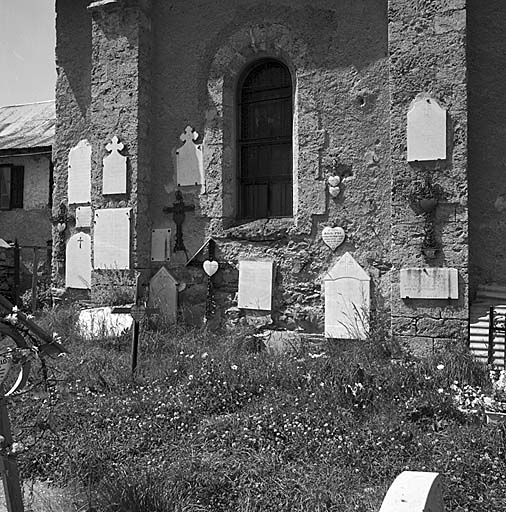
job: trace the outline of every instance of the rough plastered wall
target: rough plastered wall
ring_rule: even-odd
[[[58,78],[56,94],[57,116],[57,129],[55,154],[57,161],[56,171],[57,177],[54,200],[55,208],[62,202],[67,203],[67,178],[68,152],[83,138],[92,143],[91,186],[91,205],[93,209],[132,207],[131,268],[146,268],[149,255],[149,230],[146,229],[150,157],[148,134],[150,110],[150,24],[148,3],[135,1],[108,3],[88,9],[89,0],[73,3],[57,2],[57,52]],[[124,145],[123,154],[128,157],[128,171],[127,194],[102,196],[102,160],[107,153],[105,148],[115,134]],[[104,283],[103,273],[93,272],[92,289],[99,289]],[[70,205],[70,218],[67,239],[74,231],[75,205]],[[64,266],[59,265],[59,275],[61,280]],[[142,227],[138,227],[139,218],[143,218]]]
[[[4,210],[0,211],[0,239],[13,241],[17,238],[20,245],[36,245],[45,246],[51,238],[51,228],[49,202],[50,166],[51,154],[46,155],[7,156],[0,157],[0,164],[10,164],[24,166],[24,180],[23,209]]]
[[[471,291],[475,290],[478,284],[495,282],[506,285],[506,144],[506,128],[504,122],[506,118],[506,104],[505,97],[506,69],[503,58],[506,54],[506,2],[499,0],[491,0],[484,2],[477,0],[468,0],[468,61],[469,83],[469,201],[470,259]]]
[[[389,29],[391,108],[392,224],[392,261],[394,268],[392,290],[392,326],[395,335],[417,352],[426,352],[445,344],[465,339],[467,335],[468,300],[467,113],[466,55],[465,51],[466,21],[465,0],[409,1],[389,0]],[[449,158],[443,165],[433,162],[411,165],[407,163],[406,146],[406,116],[410,102],[420,93],[429,93],[448,109],[449,139]],[[421,267],[426,266],[458,268],[459,278],[459,300],[400,300],[399,270],[404,267]],[[429,173],[434,184],[441,187],[446,196],[439,204],[436,211],[435,237],[440,248],[434,261],[425,261],[420,250],[424,234],[423,220],[410,206],[410,194],[412,184]]]
[[[181,144],[179,136],[188,124],[198,131],[203,142],[207,192],[200,196],[193,187],[182,187],[185,202],[196,206],[196,213],[187,213],[183,228],[184,242],[190,257],[210,235],[216,240],[220,270],[214,278],[219,302],[224,310],[233,305],[237,284],[239,260],[246,258],[272,258],[277,271],[274,287],[273,317],[279,327],[302,328],[319,332],[323,331],[323,299],[321,277],[346,251],[350,251],[373,278],[373,294],[381,305],[389,296],[390,238],[389,110],[386,0],[278,0],[274,1],[226,0],[210,3],[202,0],[169,2],[155,0],[153,4],[152,131],[152,184],[149,209],[152,228],[175,228],[171,214],[163,213],[163,208],[174,203],[175,183],[174,152]],[[293,218],[256,221],[239,225],[236,220],[235,111],[235,88],[240,73],[250,61],[267,56],[282,59],[291,70],[295,87],[294,138],[294,170],[295,206]],[[188,285],[181,295],[183,302],[202,309],[205,296],[205,277],[201,268],[187,269],[177,253],[173,272]],[[346,232],[346,242],[333,253],[322,241],[321,232],[324,226],[342,226]],[[341,194],[335,200],[329,196],[326,179],[335,173],[343,179]]]

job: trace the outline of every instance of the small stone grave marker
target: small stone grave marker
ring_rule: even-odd
[[[92,217],[92,210],[90,206],[76,207],[76,228],[87,228],[91,227]]]
[[[198,137],[198,132],[194,131],[191,126],[187,126],[180,137],[183,144],[176,152],[177,182],[177,186],[204,185],[204,174],[202,150],[201,145],[194,142]]]
[[[385,497],[379,512],[444,512],[444,506],[441,487],[441,479],[438,473],[428,472],[404,471],[396,478],[390,487]]]
[[[400,298],[409,299],[458,299],[458,273],[457,269],[451,268],[440,268],[428,267],[426,268],[408,268],[400,270]]]
[[[130,269],[130,228],[131,208],[113,208],[111,209],[100,209],[95,211],[94,228],[94,269]]]
[[[111,194],[126,194],[127,190],[127,158],[119,153],[124,148],[124,144],[120,142],[117,136],[114,136],[111,141],[105,148],[111,153],[103,158],[103,185],[102,192],[104,195]]]
[[[408,162],[419,161],[424,161],[445,160],[447,157],[447,113],[446,109],[442,108],[435,99],[426,95],[420,95],[411,104],[407,116],[407,156]]]
[[[82,310],[79,315],[78,320],[78,327],[82,336],[88,338],[111,337],[115,337],[119,336],[132,327],[133,323],[133,317],[129,314],[113,314],[111,307],[99,307]]]
[[[238,307],[242,309],[246,309],[270,311],[272,307],[272,293],[274,262],[271,260],[257,261],[259,260],[244,260],[239,262],[239,278],[238,301]]]
[[[65,279],[65,284],[67,288],[84,289],[91,289],[91,237],[85,233],[80,232],[75,234],[68,240],[66,248]]]
[[[370,277],[351,255],[347,251],[327,273],[323,278],[325,301],[325,336],[329,338],[350,339],[365,339],[367,335],[369,326],[370,296]]]
[[[81,140],[75,147],[70,150],[68,161],[68,200],[69,204],[78,203],[89,203],[91,194],[91,157],[92,147],[87,140]]]
[[[157,308],[166,318],[172,322],[176,322],[177,318],[178,292],[178,282],[165,267],[161,267],[158,271],[152,278],[149,285],[149,306],[152,308]]]

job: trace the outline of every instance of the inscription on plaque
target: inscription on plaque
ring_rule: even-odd
[[[202,148],[200,144],[195,144],[194,140],[198,139],[198,134],[191,126],[187,126],[179,138],[184,144],[176,152],[177,182],[177,186],[198,185],[204,185],[204,174]]]
[[[130,269],[130,226],[131,208],[118,208],[116,209],[100,209],[95,211],[94,230],[94,269]]]
[[[272,306],[273,260],[265,261],[239,261],[239,279],[238,302],[238,307],[244,309],[263,310],[270,311]]]
[[[406,299],[458,299],[458,273],[457,269],[451,268],[408,268],[400,270],[400,297]]]
[[[171,234],[171,230],[167,228],[161,229],[152,229],[151,248],[151,261],[169,261],[171,251],[170,246]]]
[[[92,210],[90,206],[85,206],[81,207],[76,207],[76,228],[80,227],[83,228],[88,228],[91,226],[92,216]]]
[[[345,232],[343,228],[339,227],[325,227],[322,231],[322,238],[325,244],[330,247],[333,251],[343,243],[345,239]]]
[[[124,148],[124,144],[120,142],[117,136],[113,136],[111,142],[106,145],[106,150],[111,152],[103,160],[103,194],[125,194],[127,191],[127,158],[119,153]]]
[[[92,147],[87,140],[81,140],[78,145],[71,149],[69,153],[68,164],[68,198],[69,204],[76,203],[86,203],[90,202],[91,188],[91,157]]]
[[[91,289],[91,237],[85,233],[76,233],[68,240],[66,248],[65,282],[66,288],[85,289]]]

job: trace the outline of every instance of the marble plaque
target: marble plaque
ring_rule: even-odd
[[[86,338],[97,338],[116,337],[121,335],[132,327],[133,323],[133,317],[128,313],[122,314],[112,313],[112,308],[110,306],[87,309],[80,311],[78,319],[77,326],[81,335]]]
[[[151,261],[169,261],[171,252],[170,249],[171,234],[171,230],[167,228],[161,229],[152,229],[151,246]]]
[[[458,273],[457,269],[451,268],[438,268],[429,267],[425,268],[408,268],[400,270],[400,297],[406,299],[458,299]]]
[[[76,228],[80,227],[83,228],[88,228],[91,226],[92,218],[92,210],[90,206],[85,206],[81,207],[76,207]]]
[[[444,512],[444,506],[441,485],[441,479],[438,473],[428,472],[404,471],[396,478],[388,490],[379,512]]]
[[[68,164],[68,200],[69,204],[82,203],[89,203],[91,194],[91,157],[92,147],[87,140],[81,140],[78,145],[71,149],[69,153]]]
[[[178,290],[177,286],[178,282],[165,267],[161,267],[157,273],[152,278],[149,287],[149,306],[152,308],[158,308],[160,312],[165,318],[171,322],[175,322],[177,318]]]
[[[407,116],[407,154],[408,162],[419,161],[424,161],[443,160],[447,158],[447,113],[446,109],[442,108],[435,99],[425,96],[415,99],[411,104]]]
[[[130,269],[130,228],[131,208],[114,208],[112,209],[100,209],[95,211],[94,224],[94,269]]]
[[[343,228],[339,227],[325,227],[322,231],[322,238],[325,244],[330,247],[333,251],[343,243],[345,239],[345,232]]]
[[[198,132],[194,131],[191,126],[187,126],[180,138],[184,143],[176,152],[177,186],[204,185],[204,173],[203,162],[202,147],[194,142],[198,137]]]
[[[256,261],[249,261],[245,260],[239,262],[239,279],[238,302],[238,307],[244,309],[248,309],[270,311],[272,307],[272,292],[274,263],[272,260]]]
[[[88,234],[80,232],[73,235],[68,241],[66,247],[65,278],[65,284],[67,288],[84,289],[91,289],[91,238]]]
[[[323,281],[325,300],[325,336],[329,338],[350,339],[365,339],[368,333],[369,327],[370,297],[370,277],[348,251],[338,261],[323,277]]]
[[[111,142],[106,145],[106,149],[111,153],[103,158],[103,185],[102,192],[104,195],[111,194],[126,194],[127,190],[127,158],[119,153],[124,148],[124,144],[120,142],[117,136],[113,136]]]

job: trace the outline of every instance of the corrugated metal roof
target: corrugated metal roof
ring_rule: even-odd
[[[35,103],[0,107],[0,150],[19,149],[26,149],[53,146],[56,120],[54,100]]]

